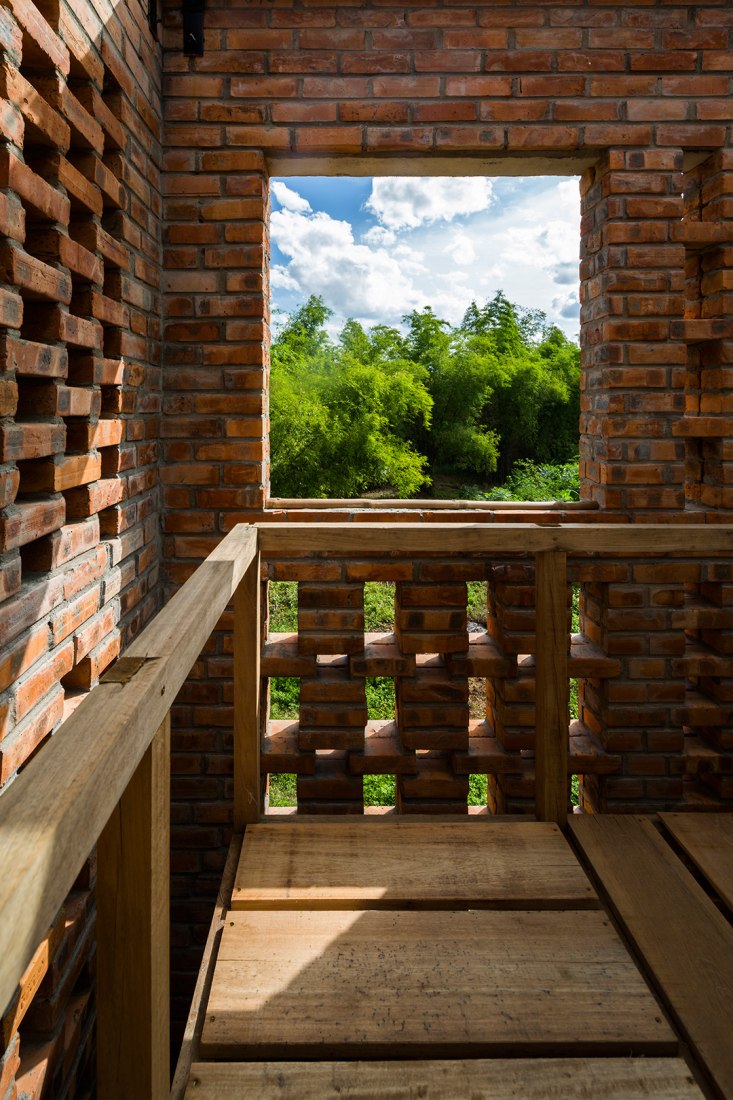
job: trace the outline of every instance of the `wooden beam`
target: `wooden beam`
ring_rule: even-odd
[[[222,932],[230,906],[232,890],[243,838],[241,834],[234,834],[230,843],[226,861],[197,979],[170,1092],[170,1100],[182,1100],[189,1078],[192,1063],[198,1060],[200,1036],[214,972]]]
[[[649,553],[661,556],[674,552],[691,556],[733,553],[733,525],[578,524],[548,525],[520,523],[483,524],[439,523],[400,523],[391,524],[360,522],[338,523],[262,523],[258,524],[260,550],[265,557],[278,555],[300,557],[319,552],[335,556],[340,554],[389,553],[411,554],[436,553],[448,554],[535,553],[554,549],[579,554],[628,555]]]
[[[567,561],[565,552],[556,550],[538,553],[536,559],[536,747],[536,811],[538,819],[564,825],[567,815],[567,763],[569,730],[568,691]]]
[[[0,1011],[9,1003],[23,972],[48,929],[204,645],[231,598],[256,551],[256,529],[242,525],[230,533],[126,652],[136,660],[120,661],[106,680],[91,692],[38,755],[33,758],[0,798],[0,913]]]
[[[709,1095],[733,1098],[733,928],[656,830],[650,819],[623,814],[615,815],[570,815],[569,829],[627,935],[684,1037],[716,1085]]]
[[[169,931],[170,769],[170,715],[166,716],[99,839],[97,893],[97,1094],[100,1100],[161,1100],[168,1095],[170,1078]]]
[[[234,828],[240,832],[247,824],[258,821],[262,808],[262,782],[260,774],[260,653],[261,646],[260,577],[260,556],[256,553],[236,591],[234,603]]]
[[[401,511],[502,511],[599,511],[598,502],[589,500],[528,502],[524,501],[440,499],[358,498],[272,498],[268,502],[268,510],[338,510],[353,511],[372,510],[383,511],[387,509]]]

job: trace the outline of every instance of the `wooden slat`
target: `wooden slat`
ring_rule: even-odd
[[[184,1100],[240,1100],[249,1096],[262,1100],[412,1100],[419,1096],[423,1100],[547,1100],[551,1096],[568,1100],[700,1100],[704,1097],[681,1058],[539,1059],[479,1059],[462,1061],[362,1062],[194,1063]]]
[[[728,907],[729,911],[733,912],[733,817],[730,813],[708,814],[684,814],[664,813],[659,816],[663,823],[706,878],[715,891]]]
[[[97,1093],[102,1100],[128,1100],[133,1096],[146,1100],[161,1100],[168,1095],[170,1078],[169,983],[170,720],[167,715],[99,839],[97,891]]]
[[[479,829],[469,822],[447,822],[432,825],[398,821],[379,823],[366,820],[284,829],[277,825],[255,825],[247,830],[232,895],[232,909],[293,908],[364,909],[368,908],[443,907],[587,908],[597,906],[596,894],[557,826],[541,822],[499,823]]]
[[[293,1058],[468,1057],[495,1054],[674,1054],[678,1043],[606,915],[600,911],[530,912],[523,911],[371,912],[304,911],[231,912],[223,934],[201,1040],[201,1058]]]
[[[80,704],[40,754],[35,756],[0,798],[0,913],[0,1006],[8,1004],[22,974],[51,923],[217,621],[229,601],[256,549],[256,530],[243,525],[233,530],[126,652],[137,659],[133,674],[101,684]]]
[[[260,774],[260,637],[261,633],[260,612],[260,555],[256,553],[236,591],[234,605],[234,820],[235,830],[240,831],[248,824],[257,821],[262,810],[262,780]]]
[[[355,512],[373,510],[382,511],[386,509],[404,511],[485,511],[496,512],[526,510],[529,506],[544,512],[598,510],[599,506],[596,501],[545,501],[534,504],[524,501],[440,499],[364,498],[269,498],[269,510],[310,510],[314,511],[343,510]]]
[[[638,949],[689,1043],[695,1049],[723,1096],[733,1096],[733,929],[689,873],[648,819],[628,816],[575,816],[570,817],[570,827],[627,933]]]
[[[180,1049],[170,1092],[170,1100],[182,1100],[188,1084],[192,1063],[199,1058],[199,1044],[203,1017],[210,990],[221,935],[230,903],[232,886],[241,848],[242,834],[235,834],[231,840],[215,906],[210,925]]]
[[[567,560],[563,550],[539,552],[536,559],[536,746],[535,795],[536,813],[539,820],[564,823],[567,815],[568,801],[567,763],[569,714],[567,596]]]
[[[383,524],[366,522],[356,524],[355,523],[258,523],[260,549],[264,555],[304,556],[314,552],[325,552],[333,556],[349,553],[363,554],[367,552],[412,554],[431,553],[451,554],[540,552],[554,549],[574,553],[632,554],[641,553],[665,554],[671,552],[708,555],[733,552],[733,525],[579,524],[548,526],[519,523],[484,524],[436,523]]]

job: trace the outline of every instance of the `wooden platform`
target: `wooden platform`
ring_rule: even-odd
[[[626,1100],[644,1096],[685,1100],[717,1095],[733,1099],[733,929],[682,863],[672,832],[700,866],[719,865],[716,881],[726,883],[727,848],[711,841],[729,829],[713,820],[695,837],[694,820],[671,815],[663,827],[637,818],[574,818],[569,822],[573,846],[555,825],[528,821],[426,822],[357,820],[310,823],[306,820],[249,826],[215,935],[210,979],[201,983],[200,1020],[193,1028],[186,1100],[283,1097],[298,1100],[321,1098],[489,1098],[592,1097]],[[689,964],[679,958],[692,945]],[[683,912],[684,925],[670,917]]]

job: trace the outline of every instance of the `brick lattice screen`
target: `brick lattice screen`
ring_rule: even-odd
[[[0,737],[0,786],[13,778],[158,607],[160,561],[158,459],[160,396],[160,245],[161,237],[160,54],[138,0],[118,4],[85,0],[9,0],[0,5],[0,343]],[[81,1097],[88,1084],[93,1031],[94,912],[92,859],[35,957],[2,1023],[0,1097]]]

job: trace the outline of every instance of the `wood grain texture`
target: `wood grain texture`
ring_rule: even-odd
[[[536,683],[535,690],[536,728],[535,803],[538,820],[565,824],[568,806],[568,782],[567,769],[569,726],[569,712],[568,657],[569,639],[567,619],[567,559],[563,550],[539,552],[536,557]]]
[[[286,1058],[474,1057],[492,1054],[674,1054],[678,1043],[606,915],[598,911],[516,912],[471,910],[462,912],[304,911],[232,912],[224,929],[201,1040],[201,1058]]]
[[[727,907],[733,914],[733,815],[726,813],[685,814],[663,813],[660,817],[664,825],[698,868]]]
[[[261,741],[260,736],[260,596],[261,590],[259,553],[255,555],[236,591],[234,602],[234,808],[234,827],[239,832],[248,824],[257,821],[263,809],[263,780],[260,774]]]
[[[231,899],[231,892],[242,843],[242,834],[235,834],[231,840],[215,906],[207,937],[174,1074],[170,1092],[170,1100],[183,1100],[190,1074],[192,1063],[198,1059],[200,1035],[220,941]]]
[[[684,1034],[724,1096],[733,1096],[733,928],[685,868],[648,819],[628,816],[576,816],[570,817],[570,827],[626,931],[638,950]]]
[[[99,1100],[161,1100],[168,1095],[170,1078],[169,987],[170,720],[167,715],[99,839],[97,889],[97,1081]]]
[[[548,1100],[556,1097],[565,1100],[687,1100],[702,1100],[703,1096],[683,1060],[675,1058],[539,1059],[481,1059],[461,1061],[363,1062],[198,1063],[193,1066],[185,1100],[240,1100],[249,1096],[262,1100],[417,1100],[530,1100]]]
[[[704,526],[641,524],[625,525],[593,524],[535,525],[524,523],[478,524],[443,523],[410,523],[387,525],[376,523],[264,523],[258,524],[260,550],[265,556],[280,554],[300,556],[316,552],[326,552],[332,555],[369,552],[415,554],[430,552],[466,554],[500,552],[538,552],[556,549],[572,553],[600,552],[604,554],[667,553],[702,554],[727,553],[733,551],[733,525],[708,525]]]
[[[126,652],[127,656],[142,658],[140,669],[127,683],[102,683],[89,694],[40,753],[33,758],[0,798],[0,912],[0,1007],[9,1003],[20,977],[50,925],[204,645],[235,590],[256,549],[256,531],[242,524],[226,537]]]
[[[289,830],[275,824],[258,824],[247,829],[232,896],[232,909],[297,908],[357,909],[427,907],[597,908],[597,896],[556,824],[534,822],[498,823],[480,829],[467,821],[422,824],[400,821],[378,822],[366,821],[343,821],[336,826],[305,823]]]

